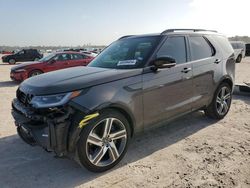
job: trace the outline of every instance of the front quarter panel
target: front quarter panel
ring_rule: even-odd
[[[111,108],[111,107],[120,109],[126,112],[130,117],[133,123],[134,128],[134,132],[142,131],[143,127],[143,113],[142,92],[142,74],[135,76],[115,81],[95,86],[91,87],[82,95],[73,99],[70,104],[73,105],[80,110],[85,109],[88,111],[84,113],[90,113],[94,112],[99,111],[105,108]]]

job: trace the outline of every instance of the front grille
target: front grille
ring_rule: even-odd
[[[18,100],[22,103],[27,106],[30,102],[33,96],[29,94],[26,94],[19,89],[18,88],[16,95]]]

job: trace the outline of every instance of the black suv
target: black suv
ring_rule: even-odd
[[[33,49],[25,49],[23,50],[22,50],[14,54],[8,55],[2,57],[2,62],[6,62],[10,64],[15,64],[17,62],[31,61],[38,60],[44,56],[37,51],[39,50]]]
[[[76,159],[89,170],[98,172],[110,169],[120,161],[126,152],[129,141],[136,133],[162,125],[169,121],[193,111],[204,110],[207,115],[216,119],[222,119],[229,111],[234,83],[235,65],[234,52],[227,38],[216,32],[195,29],[178,31],[173,29],[158,34],[131,36],[124,36],[110,45],[86,67],[76,67],[44,74],[28,79],[21,84],[17,91],[17,98],[13,100],[13,114],[18,133],[23,140],[31,145],[38,145],[49,151],[54,151],[57,156],[62,157],[67,156]]]

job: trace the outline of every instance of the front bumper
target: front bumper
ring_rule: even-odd
[[[17,72],[11,72],[10,74],[10,78],[14,81],[22,81],[28,78],[28,74],[25,72],[15,73]]]
[[[71,123],[70,119],[73,113],[73,108],[68,107],[65,113],[58,114],[57,112],[46,112],[46,114],[42,114],[42,112],[36,112],[32,107],[27,107],[16,99],[14,99],[12,103],[12,114],[15,120],[15,124],[17,128],[17,131],[20,137],[27,143],[33,146],[38,145],[42,147],[47,151],[55,151],[56,155],[60,157],[68,155],[68,149],[67,145],[68,145],[69,128]]]

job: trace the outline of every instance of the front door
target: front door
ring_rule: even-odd
[[[171,36],[173,37],[168,37],[159,50],[156,55],[158,57],[165,56],[169,56],[175,59],[177,63],[175,67],[169,68],[160,69],[156,72],[148,72],[143,75],[143,88],[144,92],[143,96],[144,108],[144,124],[145,128],[151,127],[161,122],[165,120],[182,114],[191,111],[193,93],[192,90],[192,64],[187,61],[186,38],[183,36]]]

